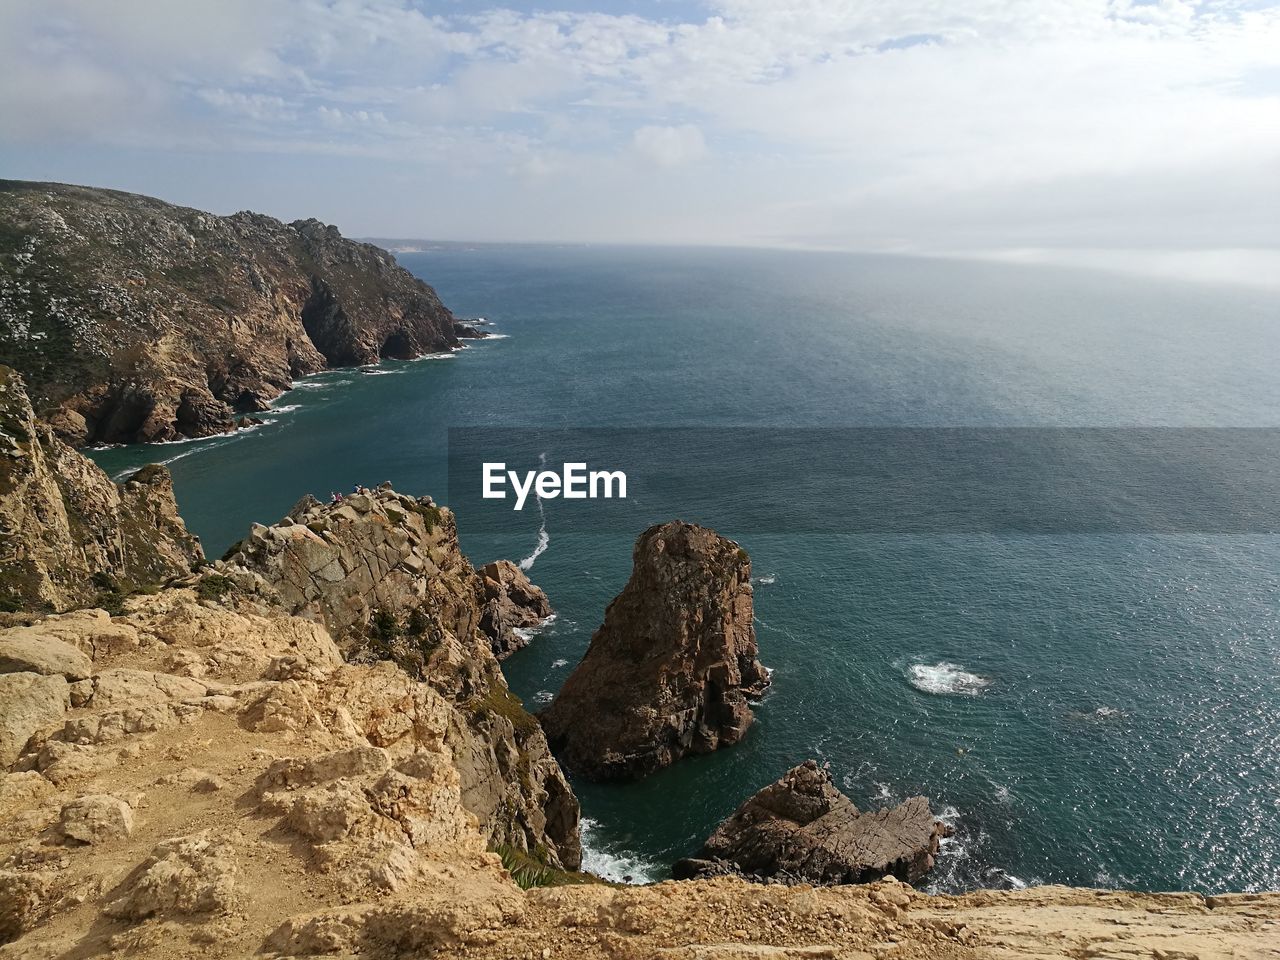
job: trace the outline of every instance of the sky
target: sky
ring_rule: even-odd
[[[495,5],[457,0],[0,0],[0,177],[68,181],[131,190],[222,213],[248,208],[290,219],[311,215],[338,224],[346,235],[437,239],[753,245],[1084,260],[1126,250],[1167,271],[1195,270],[1202,250],[1215,271],[1236,256],[1253,271],[1280,250],[1280,3],[1228,0],[552,0]]]

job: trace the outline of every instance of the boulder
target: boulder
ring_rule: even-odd
[[[541,719],[555,755],[572,771],[599,782],[641,778],[690,753],[704,753],[739,742],[754,719],[748,702],[768,687],[768,673],[757,658],[749,556],[738,544],[700,526],[675,521],[647,529],[635,543],[633,574],[621,593],[612,602],[584,657]]]
[[[18,758],[29,740],[37,732],[56,724],[62,719],[70,704],[69,686],[65,678],[59,675],[51,676],[25,672],[21,673],[0,674],[0,769],[6,768]]]
[[[133,811],[129,804],[117,797],[105,794],[94,794],[81,797],[64,805],[61,811],[59,829],[63,836],[70,840],[92,845],[115,839],[123,839],[132,834],[134,819]]]
[[[0,673],[29,672],[45,675],[60,675],[69,680],[78,681],[91,677],[93,667],[91,659],[77,648],[55,637],[43,635],[38,625],[10,631],[0,637]]]
[[[477,571],[481,595],[481,609],[480,630],[489,639],[494,655],[500,660],[528,645],[530,637],[529,629],[545,622],[553,613],[546,593],[531,582],[524,572],[515,564],[508,560],[499,560],[485,565]]]
[[[678,862],[672,869],[676,879],[738,874],[748,879],[824,885],[873,882],[889,875],[909,884],[919,881],[932,867],[941,838],[950,834],[950,828],[935,818],[925,797],[913,797],[896,807],[860,813],[853,803],[833,785],[829,772],[810,759],[749,798],[713,833],[696,856]]]
[[[237,866],[233,848],[225,841],[205,833],[165,840],[154,848],[151,856],[121,885],[121,895],[103,910],[108,916],[136,922],[155,916],[173,916],[227,912],[232,905]]]

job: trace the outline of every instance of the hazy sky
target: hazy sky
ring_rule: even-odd
[[[1175,250],[1280,247],[1280,6],[1275,3],[1102,0],[664,0],[569,0],[505,4],[393,0],[0,0],[0,175],[121,187],[220,212],[252,207],[287,219],[316,215],[355,235],[443,238],[741,243],[916,251],[1014,250],[1033,259],[1044,248]]]

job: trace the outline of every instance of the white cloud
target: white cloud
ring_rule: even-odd
[[[428,229],[462,234],[482,223],[497,236],[577,239],[744,241],[919,250],[1112,246],[1280,246],[1280,7],[1227,0],[1046,0],[1014,5],[1001,0],[711,0],[706,16],[680,23],[658,17],[664,8],[636,2],[633,14],[522,12],[395,0],[226,0],[217,4],[175,4],[166,0],[8,0],[0,8],[0,145],[12,159],[66,143],[82,153],[86,180],[94,180],[94,148],[222,152],[239,156],[249,171],[255,154],[326,155],[335,160],[315,187],[331,196],[339,168],[361,186],[355,211],[374,231]],[[379,195],[362,163],[395,163],[398,176]],[[304,162],[291,186],[307,182]],[[420,203],[405,202],[406,182]]]
[[[634,131],[632,145],[638,155],[648,161],[661,167],[676,167],[701,159],[708,151],[701,131],[691,123],[675,126],[646,125]]]

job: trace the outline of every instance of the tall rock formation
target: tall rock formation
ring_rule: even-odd
[[[350,661],[368,663],[390,659],[414,678],[425,681],[455,706],[446,736],[460,774],[463,803],[478,818],[490,844],[524,850],[557,867],[576,869],[581,859],[578,804],[537,723],[507,686],[493,652],[494,638],[482,632],[483,583],[460,550],[453,513],[429,499],[400,495],[385,485],[376,490],[345,497],[340,503],[323,505],[308,496],[275,526],[255,525],[249,537],[232,548],[212,576],[231,581],[243,596],[256,597],[272,608],[323,623]]]
[[[459,325],[431,288],[407,272],[384,249],[343,239],[336,228],[311,219],[287,224],[249,211],[222,217],[127,193],[50,183],[0,181],[0,360],[22,372],[37,408],[70,443],[157,441],[230,431],[238,413],[261,410],[297,378],[333,366],[361,364],[457,347],[459,335],[480,336]]]
[[[932,815],[927,798],[914,797],[895,807],[863,813],[832,783],[830,774],[811,759],[751,796],[712,834],[696,857],[677,862],[672,872],[677,879],[736,874],[750,879],[821,885],[871,882],[890,875],[906,883],[916,883],[932,868],[941,838],[950,834],[950,828]]]
[[[740,741],[753,719],[748,699],[761,693],[768,684],[768,674],[757,658],[749,556],[739,545],[705,528],[677,520],[647,529],[634,544],[632,576],[621,593],[612,601],[583,658],[541,719],[555,753],[572,772],[600,781],[637,779],[664,767],[688,753],[705,753]]]
[[[121,484],[114,484],[99,467],[60,441],[47,426],[36,419],[21,379],[11,368],[0,366],[0,610],[64,610],[143,586],[153,586],[189,572],[204,557],[197,538],[187,532],[176,508],[169,471],[159,466],[146,467]]]

